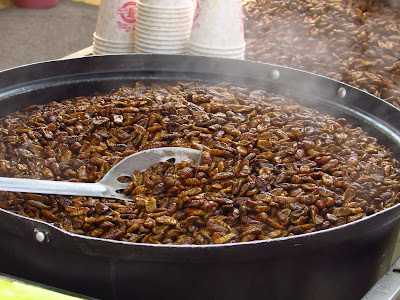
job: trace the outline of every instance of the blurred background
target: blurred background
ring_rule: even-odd
[[[59,0],[59,5],[45,9],[37,9],[19,8],[12,0],[0,0],[0,70],[36,62],[61,58],[91,45],[93,33],[96,27],[99,0]]]

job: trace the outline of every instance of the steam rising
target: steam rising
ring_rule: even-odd
[[[400,63],[398,59],[400,55],[400,5],[399,1],[342,1],[338,0],[322,1],[277,1],[257,0],[247,3],[244,7],[247,47],[247,59],[277,64],[301,69],[322,75],[347,83],[365,90],[376,96],[384,99],[400,108]]]

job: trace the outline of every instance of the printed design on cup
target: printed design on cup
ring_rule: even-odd
[[[199,22],[197,22],[198,19],[201,14],[202,9],[199,4],[199,2],[198,3],[197,1],[196,6],[193,18],[193,22],[192,29],[198,29],[200,26]],[[203,1],[204,0],[200,0],[198,1]]]
[[[122,21],[117,21],[117,28],[125,30],[127,32],[129,32],[135,29],[135,25],[132,27],[128,24],[132,24],[136,23],[137,6],[137,2],[128,2],[123,5],[123,6],[118,8],[117,10],[117,14],[119,14],[123,21],[127,22],[126,23],[120,22]]]
[[[244,28],[243,15],[242,4],[242,0],[238,0],[237,5],[239,9],[239,18],[240,22],[239,27],[240,25],[240,32],[243,33],[244,33]]]

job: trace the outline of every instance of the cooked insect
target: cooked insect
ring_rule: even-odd
[[[398,203],[400,199],[400,165],[391,152],[359,128],[354,128],[342,119],[337,119],[308,108],[302,107],[290,99],[263,91],[238,88],[227,84],[211,85],[178,82],[176,86],[137,83],[133,88],[125,87],[105,95],[82,97],[51,103],[43,107],[33,106],[6,116],[0,120],[0,176],[92,182],[99,181],[113,165],[128,155],[144,149],[177,145],[204,151],[198,166],[188,159],[178,163],[168,161],[158,163],[143,171],[135,171],[120,180],[129,182],[124,191],[133,201],[22,193],[0,192],[0,208],[28,217],[49,222],[64,230],[92,237],[140,243],[197,244],[248,242],[308,233],[341,225],[361,219]]]

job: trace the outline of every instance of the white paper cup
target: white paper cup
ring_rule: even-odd
[[[244,37],[242,10],[242,0],[199,0],[195,10],[192,29],[189,41],[196,44],[203,45],[207,44],[211,48],[233,48],[242,46],[245,42]]]
[[[136,26],[158,27],[162,28],[181,29],[186,29],[191,30],[192,21],[191,20],[187,20],[183,22],[172,21],[167,21],[161,22],[157,20],[153,21],[144,20],[140,19],[137,19]]]
[[[93,35],[93,39],[102,43],[114,44],[125,45],[129,45],[133,43],[132,41],[126,42],[120,42],[114,41],[103,39],[97,36],[95,32]]]
[[[181,31],[172,31],[158,30],[143,28],[139,26],[136,26],[136,32],[153,37],[157,37],[174,38],[189,38],[190,33],[190,29]]]
[[[138,39],[145,40],[149,42],[169,42],[174,43],[182,41],[188,41],[189,34],[182,35],[168,36],[167,36],[155,34],[148,35],[150,34],[144,34],[138,31],[136,31],[135,36],[136,41]]]
[[[121,49],[125,49],[134,48],[134,44],[124,45],[111,45],[100,43],[96,41],[95,42],[94,40],[93,45],[97,45],[97,46],[110,48]]]
[[[206,56],[217,57],[221,57],[237,59],[244,59],[245,51],[245,45],[241,46],[242,47],[230,48],[213,48],[207,46],[209,45],[201,46],[193,43],[189,41],[187,47],[187,54],[191,55]]]
[[[95,44],[93,46],[93,53],[102,54],[113,54],[130,53],[134,53],[135,49],[134,51],[135,48],[128,48],[124,49],[108,47],[105,47]]]
[[[186,49],[187,44],[185,43],[169,45],[170,44],[152,43],[145,42],[138,40],[140,41],[137,40],[135,44],[135,47],[144,48],[154,50],[159,50],[157,49],[164,50],[177,50],[181,51],[181,50],[185,51]]]
[[[142,22],[163,23],[177,23],[179,24],[184,23],[192,23],[192,16],[191,14],[183,15],[165,14],[161,15],[154,15],[142,13],[138,12],[137,16],[137,20],[139,20]]]
[[[93,49],[93,55],[110,55],[114,54],[117,55],[122,54],[126,54],[137,53],[133,51],[112,52],[111,52],[107,50],[104,50],[106,51],[100,49],[94,48]]]
[[[96,29],[96,33],[98,37],[106,40],[120,42],[134,42],[134,32],[136,20],[137,4],[136,0],[102,0],[99,7]]]
[[[185,54],[185,49],[172,50],[168,49],[156,49],[144,47],[136,45],[135,46],[135,53],[144,53],[163,54]]]
[[[185,52],[188,53],[186,54],[197,56],[217,57],[225,58],[240,59],[244,59],[245,54],[239,54],[235,55],[231,54],[223,54],[205,53],[192,52],[189,50]]]
[[[246,43],[243,43],[242,45],[234,47],[229,48],[225,47],[211,47],[207,44],[199,45],[201,44],[194,43],[190,41],[189,40],[189,44],[192,48],[206,51],[223,51],[221,52],[230,51],[244,51],[246,47]]]
[[[190,30],[190,25],[180,26],[157,26],[149,25],[137,22],[136,26],[136,30],[137,29],[144,31],[166,32],[174,32],[178,34],[181,33],[182,35],[188,32],[189,32],[190,35],[191,28]]]
[[[141,41],[147,43],[154,44],[158,44],[160,43],[166,45],[173,45],[185,43],[187,45],[188,40],[186,39],[179,39],[177,40],[173,39],[167,40],[169,39],[161,39],[145,37],[142,37],[138,35],[136,35],[136,39],[137,41]]]
[[[156,7],[152,6],[144,5],[139,2],[138,3],[138,9],[141,13],[150,14],[160,14],[158,13],[169,15],[169,14],[180,15],[185,15],[189,12],[193,12],[193,7],[188,6],[182,7]]]
[[[190,9],[180,11],[166,10],[165,9],[161,10],[147,10],[140,7],[138,9],[138,15],[140,11],[140,15],[143,16],[153,18],[175,18],[173,17],[182,18],[186,18],[189,16],[193,16],[193,10],[188,10]]]
[[[93,42],[98,44],[101,45],[115,47],[120,47],[124,48],[133,46],[134,44],[134,42],[133,41],[127,42],[119,42],[106,40],[98,37],[96,33],[94,33],[93,36]]]
[[[218,54],[206,53],[208,54],[202,53],[200,53],[188,51],[185,53],[191,55],[196,56],[200,56],[213,57],[228,58],[233,59],[244,60],[244,54],[235,55],[231,55],[227,54],[227,55]]]
[[[244,51],[232,52],[221,52],[203,51],[199,51],[189,47],[187,47],[187,52],[191,54],[207,55],[216,56],[232,56],[236,57],[238,56],[242,56],[246,53]]]
[[[161,9],[166,8],[174,9],[178,8],[179,9],[183,7],[184,8],[190,6],[190,8],[193,4],[192,0],[139,0],[140,4],[144,6],[157,8]]]
[[[138,34],[136,34],[136,41],[153,44],[173,45],[182,44],[187,44],[188,40],[187,38],[185,39],[160,39],[154,38],[147,36],[142,36]]]
[[[109,49],[105,49],[101,48],[93,47],[93,53],[100,54],[124,54],[135,53],[135,49],[129,50],[113,51]]]
[[[143,49],[158,50],[169,50],[186,51],[186,44],[172,45],[155,44],[140,42],[139,40],[136,44],[135,42],[135,47],[138,47]]]
[[[193,53],[206,54],[225,55],[235,55],[233,56],[241,55],[245,53],[245,50],[226,51],[220,50],[215,51],[209,50],[200,49],[191,47],[192,46],[188,44],[187,47],[188,51],[190,51]]]
[[[106,45],[99,43],[98,44],[95,40],[93,43],[93,47],[101,48],[106,49],[114,50],[115,51],[127,50],[134,49],[134,44],[132,44],[128,46],[114,46]]]
[[[138,16],[153,19],[151,20],[158,19],[162,20],[169,19],[175,19],[177,20],[190,18],[192,21],[193,17],[193,13],[192,11],[180,12],[174,12],[162,11],[156,12],[154,11],[150,12],[143,10],[138,10]]]
[[[93,44],[93,46],[98,48],[107,49],[118,51],[123,50],[130,50],[134,49],[134,44],[124,45],[126,46],[118,45],[107,45],[99,43],[96,41],[94,41]]]

